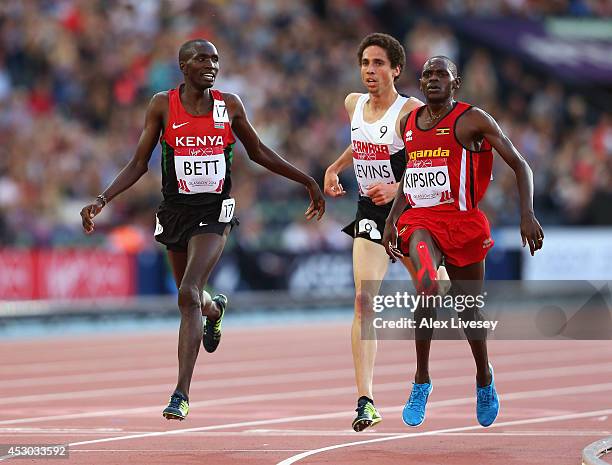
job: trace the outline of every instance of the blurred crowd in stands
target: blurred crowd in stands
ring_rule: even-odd
[[[96,221],[100,232],[86,238],[80,231],[79,209],[100,193],[132,155],[140,134],[148,101],[154,93],[174,87],[183,80],[177,65],[177,48],[188,38],[203,37],[214,42],[220,53],[220,74],[215,87],[240,94],[252,122],[264,142],[321,182],[325,169],[349,143],[350,132],[343,102],[347,92],[362,91],[356,53],[361,38],[372,31],[388,31],[387,23],[398,25],[397,8],[423,3],[392,0],[338,0],[305,2],[233,0],[3,0],[0,4],[0,238],[3,245],[58,246],[94,243],[134,251],[153,247],[154,211],[161,198],[159,147],[155,151],[147,174],[126,194],[115,199]],[[490,50],[465,45],[450,28],[430,15],[497,14],[539,17],[550,14],[610,16],[610,1],[437,0],[419,15],[407,16],[401,40],[407,49],[407,66],[398,84],[399,91],[422,98],[416,86],[422,65],[428,56],[443,54],[457,61],[465,81],[459,97],[490,112],[530,163],[535,173],[537,213],[545,225],[612,225],[612,116],[593,105],[576,91],[510,57],[498,56]],[[234,246],[246,250],[284,248],[290,251],[346,249],[351,242],[339,229],[353,219],[356,199],[354,177],[349,170],[341,179],[351,198],[329,201],[327,218],[317,225],[302,221],[308,198],[304,189],[269,173],[250,162],[241,148],[235,155],[234,194],[241,223],[234,236]],[[495,176],[483,205],[494,227],[518,224],[518,204],[513,173],[496,161]]]

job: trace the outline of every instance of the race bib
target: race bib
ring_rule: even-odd
[[[404,176],[403,191],[410,205],[415,208],[422,207],[429,207],[441,204],[453,202],[451,191],[450,181],[447,164],[437,166],[408,166]]]
[[[393,138],[395,130],[395,127],[387,124],[382,124],[378,126],[378,134],[374,134],[377,136],[376,141],[381,144],[389,145],[393,144]]]
[[[229,122],[229,118],[227,108],[225,102],[222,100],[214,100],[213,109],[213,121],[216,123],[224,123]]]
[[[381,233],[378,229],[375,221],[368,219],[361,219],[358,224],[358,234],[368,234],[372,240],[379,240],[382,238]]]
[[[395,179],[389,158],[380,160],[370,158],[368,159],[367,155],[362,158],[358,158],[356,154],[353,159],[356,178],[359,186],[360,195],[367,196],[367,188],[372,185],[380,183],[390,184],[395,183]]]
[[[218,221],[222,223],[227,223],[231,221],[233,217],[233,215],[235,208],[235,199],[229,198],[230,199],[225,199],[222,203],[221,207],[220,214]]]
[[[157,215],[155,215],[156,222],[155,233],[154,231],[154,236],[156,236],[162,233],[163,231],[163,227],[161,224]]]
[[[174,156],[175,170],[178,186],[178,190],[180,194],[214,193],[221,194],[226,172],[226,167],[225,156],[222,149],[211,147],[196,147],[198,148],[176,149]]]

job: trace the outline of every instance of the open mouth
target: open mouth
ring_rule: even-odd
[[[202,72],[201,77],[207,80],[213,80],[215,79],[215,75],[212,73],[203,73]]]

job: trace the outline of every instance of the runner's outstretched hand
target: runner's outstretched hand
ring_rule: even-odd
[[[92,220],[96,216],[102,211],[102,207],[98,201],[84,206],[80,212],[82,220],[82,226],[86,234],[90,234],[94,231],[95,225]]]
[[[321,219],[325,211],[325,201],[322,193],[318,184],[313,180],[307,187],[311,201],[309,206],[305,213],[306,219],[309,220],[316,216],[317,221]]]
[[[398,232],[397,227],[393,224],[389,223],[385,223],[385,227],[382,238],[382,243],[384,246],[386,251],[393,263],[397,260],[402,258],[403,255],[397,246],[398,236]]]
[[[335,171],[331,171],[328,169],[325,174],[324,181],[324,191],[327,196],[334,197],[342,196],[346,194],[346,192],[343,187],[339,181],[338,175]]]
[[[544,236],[543,230],[541,226],[533,213],[521,217],[521,221],[520,228],[523,247],[529,245],[531,255],[534,256],[536,250],[542,249]]]

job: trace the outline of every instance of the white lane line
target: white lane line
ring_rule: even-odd
[[[331,431],[307,430],[286,430],[282,429],[266,430],[248,430],[236,432],[232,431],[212,431],[187,433],[181,436],[187,438],[203,438],[232,437],[251,438],[255,436],[264,438],[291,437],[319,437],[328,438],[332,436],[344,436],[355,437],[355,433],[352,429],[348,428],[343,430]],[[486,431],[482,432],[439,433],[440,436],[456,436],[475,437],[479,436],[522,437],[599,437],[612,434],[612,431],[565,431],[555,432],[547,431],[539,432],[535,431],[531,432],[497,432]],[[14,441],[21,441],[25,443],[32,442],[37,435],[47,438],[54,436],[65,436],[67,433],[51,432],[47,433],[40,432],[36,433],[14,433],[8,437]],[[358,437],[387,437],[391,435],[401,435],[406,431],[392,431],[378,432],[373,430],[360,433]],[[71,432],[70,434],[76,437],[84,437],[102,434],[101,432]],[[129,431],[125,430],[120,433],[107,433],[110,434],[145,434],[151,431]]]
[[[230,453],[243,452],[255,453],[284,452],[302,452],[306,449],[185,449],[181,448],[180,450],[170,449],[92,449],[70,450],[70,454],[75,453],[91,453],[89,452],[98,453],[102,452],[119,453],[117,452],[126,453],[138,454],[143,453],[173,453],[180,452],[181,454],[186,453],[218,452]]]
[[[146,437],[151,437],[186,433],[187,432],[206,431],[266,425],[293,422],[322,420],[326,419],[348,417],[353,416],[352,412],[344,411],[324,414],[290,417],[225,424],[191,428],[170,430],[158,432],[147,433],[140,435],[129,435],[121,437],[106,438],[90,441],[71,443],[71,446],[82,444],[88,444]],[[512,393],[505,396],[500,396],[503,401],[547,397],[557,395],[574,394],[579,386],[571,386],[571,387],[518,392]],[[459,398],[442,401],[436,403],[432,402],[430,407],[436,407],[466,404],[475,402],[473,396],[465,398]],[[581,393],[608,391],[612,389],[612,383],[607,383],[604,385],[581,386]],[[385,413],[402,411],[403,406],[380,409]],[[612,409],[603,413],[599,413],[602,415],[612,412]]]
[[[134,367],[111,371],[102,371],[101,360],[91,361],[90,366],[96,366],[96,373],[55,375],[13,379],[3,381],[2,388],[12,388],[63,384],[86,383],[112,380],[143,379],[163,375],[175,370],[175,366],[148,368],[138,368]],[[264,360],[216,363],[205,365],[208,371],[216,373],[242,373],[246,370],[253,369],[268,368],[272,364],[279,363],[279,359],[268,359]],[[581,356],[585,355],[592,361],[593,348],[584,348],[571,351],[564,356],[562,351],[552,351],[548,350],[534,351],[530,352],[530,360],[536,360],[540,359],[550,362],[558,361],[569,362],[575,362]],[[314,365],[321,365],[321,355],[285,359],[293,366],[301,364]],[[433,366],[438,369],[456,366],[456,361],[465,361],[465,356],[455,358],[447,358],[432,362]],[[495,357],[496,362],[524,361],[523,354],[507,354]],[[346,361],[346,356],[330,356],[325,358],[325,363],[333,363],[339,361]],[[44,371],[45,364],[35,364],[36,372]],[[18,373],[11,373],[17,376],[23,376],[26,367],[20,367]],[[76,369],[73,361],[69,364],[61,364],[66,368]],[[117,368],[117,364],[124,360],[114,362],[113,368]],[[5,367],[0,367],[0,372]]]
[[[70,443],[69,446],[74,447],[82,445],[102,443],[135,439],[183,434],[197,432],[249,427],[308,421],[326,420],[334,418],[352,417],[352,412],[343,411],[314,415],[275,418],[271,419],[215,425],[182,429],[178,429],[95,439]],[[555,395],[574,394],[578,388],[582,394],[608,390],[612,390],[612,382],[600,385],[579,386],[531,391],[515,392],[500,397],[505,401],[521,399],[549,398]],[[490,427],[509,426],[537,423],[548,421],[606,415],[612,414],[612,409],[584,413],[544,417],[496,423]],[[407,437],[474,430],[482,428],[480,425],[466,427],[445,429],[421,433],[396,436],[371,440],[377,442],[384,440],[399,439]],[[474,402],[473,397],[468,397],[430,403],[430,408],[453,405],[460,405]],[[401,411],[402,406],[379,409],[384,413],[397,412]],[[329,446],[333,449],[370,442],[371,441],[359,442]],[[311,455],[329,449],[325,448],[307,452]],[[297,455],[289,459],[297,457],[296,461],[306,456]],[[11,457],[0,457],[0,461]]]
[[[484,430],[483,432],[465,432],[443,433],[438,434],[441,436],[490,436],[510,437],[514,436],[527,437],[557,437],[561,436],[568,437],[599,437],[603,435],[611,435],[610,431],[541,431],[543,432],[533,431],[528,432],[518,431],[493,432]],[[245,432],[237,434],[247,436],[253,435],[265,437],[289,437],[296,436],[300,437],[304,436],[315,437],[346,436],[350,436],[355,437],[355,432],[350,428],[342,430],[336,430],[330,431],[309,429],[295,430],[276,429],[243,431]],[[405,434],[405,431],[388,431],[382,432],[368,431],[370,432],[363,431],[358,436],[387,437],[393,435],[398,435]],[[200,434],[191,434],[194,436],[200,435],[204,437],[213,433],[202,433]],[[221,434],[217,432],[217,435],[223,435],[228,433]]]
[[[342,395],[354,392],[354,386],[345,386],[347,387],[315,389],[287,392],[277,392],[245,396],[239,396],[190,403],[190,408],[209,407],[247,403],[312,397],[328,397],[332,395]],[[154,412],[160,410],[160,404],[152,406],[97,411],[58,415],[53,415],[6,420],[0,421],[0,425],[11,425],[50,421],[102,417],[118,415],[123,416]],[[565,367],[505,373],[498,372],[498,378],[503,382],[525,379],[535,379],[564,376],[574,376],[578,374],[584,374],[585,368],[589,373],[593,371],[601,373],[602,365],[594,364],[595,369],[586,365],[579,367]],[[473,376],[458,376],[436,379],[436,386],[440,387],[447,386],[454,386],[473,382]],[[405,389],[408,393],[408,384],[404,382],[378,384],[376,392],[386,392]],[[601,389],[606,390],[612,383],[604,383],[585,387],[585,389]],[[433,403],[429,402],[430,409]],[[566,388],[560,388],[564,392]]]
[[[208,390],[216,387],[220,388],[264,385],[293,382],[298,383],[310,381],[314,378],[321,380],[328,380],[345,378],[353,379],[354,373],[353,367],[333,370],[309,371],[271,375],[226,378],[192,382],[192,392],[199,387],[204,387]],[[165,393],[169,388],[169,383],[123,387],[112,387],[100,389],[96,389],[5,397],[0,397],[0,406],[20,402],[31,404],[38,402],[83,399],[89,399],[99,397],[113,397],[132,393],[136,391],[142,394]],[[540,360],[548,362],[559,361],[567,362],[567,354],[558,351],[555,356],[547,352],[529,354],[530,363],[534,363]],[[400,373],[407,375],[405,363],[379,365],[376,369],[376,376],[393,375]],[[470,361],[464,357],[460,357],[432,363],[434,369],[454,368],[462,364]],[[524,363],[525,354],[513,354],[494,358],[496,365],[514,362]],[[588,373],[592,367],[597,366],[604,370],[612,366],[612,362],[607,364],[599,363],[573,365],[577,370],[588,370],[585,372],[579,371],[575,374]],[[560,367],[554,367],[549,370],[559,370]],[[544,373],[550,369],[543,369]]]
[[[106,381],[155,378],[162,377],[176,370],[176,364],[161,367],[149,368],[135,368],[105,372],[70,374],[66,375],[42,376],[31,378],[24,378],[2,381],[2,389],[22,387],[45,386],[64,384],[92,383]],[[237,373],[242,374],[247,371],[253,371],[270,368],[270,365],[276,363],[276,359],[271,360],[267,359],[250,362],[218,363],[206,365],[206,370],[216,374],[227,373]],[[321,366],[321,356],[310,356],[308,357],[298,357],[290,360],[292,367]],[[346,361],[346,356],[331,356],[324,361],[331,363]]]
[[[169,352],[159,351],[134,354],[133,349],[144,344],[149,344],[157,348],[167,345],[175,352],[179,319],[177,325],[172,327],[172,333],[151,333],[144,337],[142,333],[125,333],[122,337],[110,338],[106,335],[87,337],[81,337],[76,340],[76,350],[74,341],[68,345],[62,341],[48,340],[41,341],[37,338],[15,343],[0,341],[0,352],[7,353],[15,352],[19,353],[25,350],[34,351],[37,355],[35,360],[9,359],[0,368],[0,372],[15,370],[20,371],[23,367],[34,366],[41,369],[47,369],[51,366],[67,366],[74,365],[84,358],[93,362],[108,362],[116,353],[111,353],[110,348],[126,353],[124,360],[138,360],[146,356],[158,356]],[[293,330],[291,341],[295,343],[309,340],[308,330],[320,332],[322,328],[318,328],[313,324],[301,323],[291,326],[277,326],[273,328],[281,334],[287,330]],[[275,347],[276,341],[257,338],[250,342],[258,344],[262,351]],[[252,327],[245,326],[244,329],[234,327],[227,330],[238,341],[243,340],[239,333],[246,332],[253,333]],[[334,334],[334,328],[326,324],[322,327],[330,334]],[[52,353],[44,351],[49,347],[53,348]],[[134,334],[138,337],[134,340],[129,338]],[[74,357],[77,351],[79,356]],[[49,361],[43,358],[50,357]],[[68,359],[62,358],[69,355]],[[253,361],[259,360],[255,357]],[[337,327],[342,328],[343,324]]]
[[[367,440],[343,443],[312,450],[290,457],[276,464],[277,465],[291,465],[306,457],[338,449],[369,444],[419,437],[437,435],[443,433],[451,433],[482,429],[481,425],[473,425],[469,426],[427,431],[416,433],[411,433]],[[495,423],[488,428],[494,428],[530,424],[535,424],[553,421],[562,421],[589,417],[608,414],[612,413],[612,409],[594,411],[543,417],[538,417],[527,419]]]
[[[133,342],[127,345],[119,347],[115,344],[107,343],[98,347],[90,353],[86,353],[79,347],[79,357],[71,360],[57,360],[57,355],[53,352],[55,360],[43,361],[38,360],[30,362],[22,361],[12,364],[8,361],[0,366],[0,375],[10,375],[21,376],[26,373],[31,373],[35,374],[46,373],[51,376],[60,376],[52,370],[75,369],[85,358],[88,363],[87,368],[93,368],[95,372],[102,369],[113,369],[134,367],[143,362],[143,355],[125,350],[120,359],[116,358],[116,352],[121,349],[132,349],[140,343]],[[273,363],[280,363],[295,360],[290,354],[280,354],[276,357],[272,357],[272,351],[268,360]],[[168,352],[147,352],[147,359],[164,357],[169,363],[171,359],[167,357]],[[301,357],[295,356],[296,360],[310,358],[320,360],[327,355],[319,354]],[[228,362],[213,362],[207,367],[216,366],[233,365],[237,362],[226,361]],[[250,360],[243,360],[239,363],[245,366],[248,364],[259,363],[261,358]],[[0,342],[0,353],[4,351],[9,354],[11,350],[23,350],[23,348],[9,348],[3,349]],[[108,351],[111,345],[115,353],[100,354],[100,351]],[[332,346],[329,351],[338,353],[340,348]],[[172,350],[176,350],[175,335],[171,345]],[[75,348],[70,348],[70,352],[74,355]],[[336,356],[339,360],[342,356]],[[27,350],[37,350],[31,348]],[[554,350],[549,349],[552,353]]]
[[[80,358],[69,360],[57,360],[56,353],[53,360],[41,361],[39,357],[36,361],[20,361],[11,364],[9,360],[4,361],[0,369],[0,375],[11,375],[22,376],[27,373],[38,374],[55,370],[74,369],[76,364],[86,357],[90,367],[94,367],[98,370],[110,368],[130,367],[136,361],[142,361],[142,354],[135,354],[128,352],[119,359],[115,359],[106,355],[99,355],[99,351],[108,349],[109,343],[104,343],[95,347],[91,354],[84,354],[81,347],[79,351]],[[604,341],[590,341],[586,345],[587,341],[537,341],[539,344],[528,344],[527,348],[530,354],[543,351],[542,347],[547,347],[548,352],[552,355],[565,351],[571,356],[574,350],[576,353],[583,352],[597,353],[599,354],[612,353],[612,347]],[[23,347],[4,347],[0,342],[0,353],[4,350],[8,353],[12,350],[22,350]],[[505,341],[490,340],[491,350]],[[453,347],[465,347],[463,341],[458,341]],[[507,345],[502,345],[500,350],[507,353]],[[174,335],[170,346],[176,347]],[[133,342],[123,347],[133,349]],[[272,359],[276,362],[283,362],[284,358]],[[74,348],[64,350],[74,354]],[[572,345],[573,351],[568,349],[568,343]],[[148,355],[158,356],[163,353],[156,353]],[[534,341],[518,341],[522,343],[529,343]],[[250,361],[254,364],[258,359]],[[444,343],[453,341],[439,341]],[[450,348],[446,344],[445,349]],[[322,355],[316,356],[321,359]],[[500,356],[504,355],[499,351]],[[113,347],[117,346],[113,343]]]

